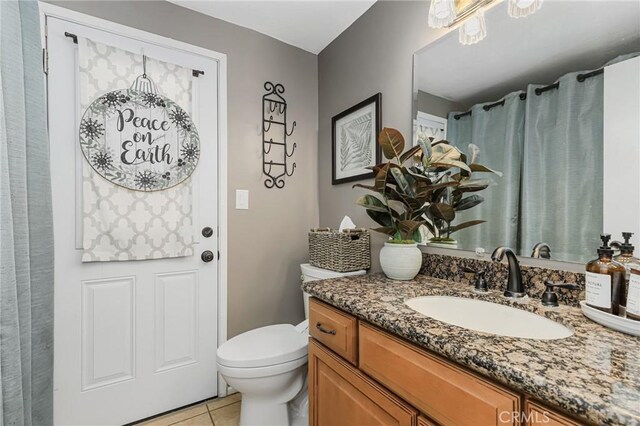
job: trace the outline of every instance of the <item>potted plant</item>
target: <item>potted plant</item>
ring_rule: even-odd
[[[445,141],[435,142],[419,138],[417,145],[404,152],[405,140],[397,129],[385,128],[380,133],[379,142],[387,162],[372,167],[375,177],[373,185],[357,184],[353,186],[363,188],[376,193],[379,197],[367,194],[358,198],[357,204],[365,208],[368,216],[381,226],[372,230],[386,234],[390,237],[380,252],[380,262],[384,273],[390,278],[400,280],[412,280],[420,270],[423,255],[417,245],[421,240],[420,227],[425,226],[433,236],[430,242],[452,241],[451,234],[459,230],[485,222],[478,219],[454,225],[455,212],[472,208],[484,200],[477,194],[464,196],[468,193],[481,191],[489,186],[491,182],[484,179],[472,179],[472,172],[484,172],[499,173],[475,162],[479,151],[475,145],[471,145],[469,157]]]

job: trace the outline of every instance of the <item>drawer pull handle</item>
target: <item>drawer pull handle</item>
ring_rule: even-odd
[[[331,335],[336,335],[336,331],[334,330],[329,330],[324,328],[320,322],[317,322],[316,327],[317,329],[323,333]]]

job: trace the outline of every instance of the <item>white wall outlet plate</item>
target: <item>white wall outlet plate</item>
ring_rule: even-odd
[[[243,209],[245,210],[249,209],[249,190],[245,190],[237,189],[236,192],[236,203],[235,208],[238,209]]]

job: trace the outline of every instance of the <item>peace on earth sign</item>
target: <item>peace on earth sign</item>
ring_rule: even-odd
[[[131,89],[124,89],[109,92],[97,98],[85,111],[80,124],[80,145],[86,159],[96,172],[114,184],[134,190],[143,191],[154,191],[166,189],[179,184],[188,178],[194,171],[200,157],[200,140],[196,128],[188,114],[172,100],[159,94]]]

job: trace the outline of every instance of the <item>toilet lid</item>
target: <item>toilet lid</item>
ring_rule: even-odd
[[[221,345],[217,351],[218,364],[230,367],[261,367],[274,365],[291,361],[307,356],[308,334],[298,332],[292,324],[281,324],[259,328],[246,332],[234,337]]]

